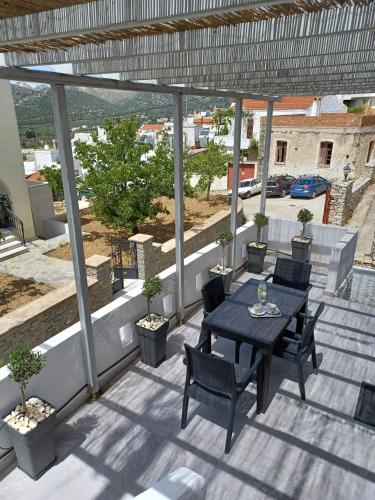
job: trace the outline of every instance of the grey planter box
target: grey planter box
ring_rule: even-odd
[[[157,330],[151,330],[143,327],[137,324],[135,325],[138,336],[141,353],[141,360],[146,364],[153,367],[159,366],[166,358],[166,341],[169,324],[169,321],[165,321]]]
[[[210,279],[214,278],[218,276],[221,276],[223,280],[224,289],[225,293],[230,293],[230,289],[233,277],[233,270],[232,270],[227,274],[224,275],[210,268],[209,273],[209,277]]]
[[[264,246],[260,248],[252,246],[248,244],[247,246],[248,260],[248,272],[259,274],[263,272],[264,264],[265,257],[267,252],[267,244],[262,243]]]
[[[38,424],[36,428],[24,435],[21,434],[15,429],[7,424],[8,431],[11,437],[19,468],[35,480],[39,478],[56,460],[55,430],[56,424],[56,412]],[[51,405],[47,401],[43,400],[46,404]]]
[[[292,238],[291,242],[292,248],[292,257],[294,260],[298,260],[304,262],[309,262],[310,260],[311,248],[312,238],[306,238],[306,241],[299,241]]]

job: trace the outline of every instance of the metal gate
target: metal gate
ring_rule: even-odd
[[[113,291],[116,292],[124,287],[124,279],[138,279],[137,251],[135,242],[131,242],[126,239],[122,239],[111,237],[111,253],[113,277]]]
[[[0,194],[0,229],[7,229],[11,232],[18,236],[18,237],[23,244],[25,244],[24,231],[23,221],[12,211],[12,204],[8,196],[4,194]]]

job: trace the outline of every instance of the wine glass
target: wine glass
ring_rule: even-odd
[[[267,286],[265,282],[266,281],[260,281],[258,285],[257,293],[258,297],[258,301],[260,302],[263,307],[265,303],[267,298]]]

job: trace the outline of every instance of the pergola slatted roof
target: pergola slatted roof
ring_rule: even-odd
[[[271,95],[311,95],[341,93],[370,92],[374,90],[375,76],[375,3],[371,0],[302,0],[293,2],[288,0],[202,0],[198,3],[190,0],[157,1],[143,0],[124,2],[120,0],[98,0],[19,17],[0,20],[0,51],[6,52],[6,61],[9,65],[26,66],[72,62],[74,74],[91,74],[120,73],[120,80],[156,80],[163,85],[183,85],[234,90]],[[4,13],[0,7],[0,17]]]
[[[256,0],[200,0],[199,6],[188,0],[156,1],[141,0],[124,2],[120,0],[100,0],[88,2],[61,2],[51,0],[47,2],[48,10],[54,5],[58,8],[67,3],[78,4],[44,12],[40,12],[26,16],[8,18],[6,6],[0,9],[0,30],[1,50],[5,52],[38,52],[36,51],[71,47],[88,43],[102,43],[108,40],[116,40],[174,32],[179,32],[237,24],[245,22],[253,22],[303,13],[314,12],[345,5],[366,4],[370,0],[300,0],[296,1],[284,0],[270,0],[266,1]],[[23,0],[12,0],[13,9],[30,13]],[[30,25],[34,27],[30,38]]]

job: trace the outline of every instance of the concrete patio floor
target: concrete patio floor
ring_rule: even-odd
[[[57,428],[58,461],[39,481],[33,482],[14,465],[1,476],[0,499],[97,500],[111,500],[132,498],[178,466],[186,466],[203,475],[207,481],[207,499],[266,499],[351,500],[375,498],[375,429],[352,420],[362,380],[375,383],[375,311],[370,307],[338,299],[324,297],[325,267],[314,267],[309,306],[314,311],[321,299],[328,304],[316,328],[319,374],[314,376],[310,365],[306,371],[306,385],[307,401],[301,401],[293,366],[274,358],[272,378],[272,401],[265,415],[255,415],[255,387],[250,385],[240,401],[237,412],[232,450],[228,456],[224,454],[226,418],[222,413],[191,401],[187,429],[180,430],[180,421],[185,370],[182,360],[184,343],[197,344],[202,316],[201,309],[190,317],[183,326],[173,329],[168,338],[168,358],[160,367],[153,369],[137,361],[94,403],[84,405]],[[217,339],[213,350],[233,356],[234,346],[228,341]],[[249,363],[250,347],[241,349],[241,363]],[[234,286],[246,281],[251,275],[244,273]]]

